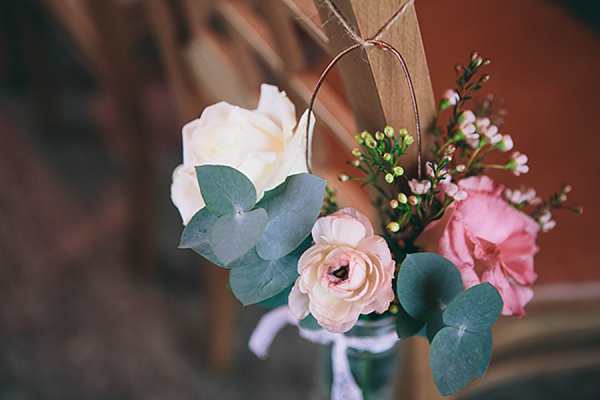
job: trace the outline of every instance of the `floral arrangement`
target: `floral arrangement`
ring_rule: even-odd
[[[430,341],[430,363],[436,385],[443,396],[460,391],[474,376],[482,377],[488,365],[492,347],[491,327],[501,314],[521,316],[533,293],[530,286],[536,281],[533,256],[538,252],[535,236],[554,227],[550,212],[564,207],[580,213],[583,209],[564,205],[569,186],[565,186],[543,203],[533,189],[506,189],[484,174],[491,169],[504,169],[517,175],[528,173],[527,156],[515,151],[501,165],[486,162],[490,152],[509,153],[515,145],[509,135],[499,133],[504,114],[502,103],[490,97],[482,101],[471,98],[490,77],[479,70],[489,62],[473,52],[467,65],[457,67],[457,88],[446,91],[440,103],[434,133],[436,143],[426,164],[426,178],[419,180],[406,175],[404,157],[415,140],[405,129],[385,128],[373,134],[364,132],[355,136],[358,147],[352,150],[357,176],[339,175],[340,181],[359,180],[373,187],[381,228],[377,235],[370,219],[350,206],[339,209],[332,190],[326,187],[326,182],[308,172],[305,153],[313,125],[307,126],[308,112],[296,124],[295,108],[283,92],[271,85],[263,85],[257,110],[247,110],[221,102],[205,109],[200,118],[183,127],[183,163],[173,173],[172,198],[185,224],[180,247],[192,249],[216,265],[230,269],[229,288],[244,305],[257,304],[267,307],[287,306],[302,328],[342,333],[351,329],[359,319],[394,315],[399,339],[421,334]]]

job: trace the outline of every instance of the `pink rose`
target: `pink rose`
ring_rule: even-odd
[[[392,282],[395,266],[387,243],[382,237],[375,235],[371,223],[365,215],[352,208],[345,208],[328,216],[318,219],[312,231],[315,244],[301,255],[298,264],[299,276],[289,296],[289,306],[295,317],[301,319],[311,313],[322,327],[331,332],[346,332],[355,324],[360,314],[367,314],[375,311],[381,313],[386,311],[394,297]]]
[[[460,271],[465,289],[469,288],[482,282],[490,282],[500,293],[504,302],[502,314],[520,316],[525,315],[524,306],[534,295],[530,287],[538,276],[534,271],[533,257],[539,249],[534,241],[540,226],[533,218],[514,208],[501,198],[502,186],[495,187],[494,182],[486,176],[466,178],[457,184],[469,194],[465,200],[455,202],[449,206],[441,219],[431,222],[414,243],[425,251],[436,252],[453,262]]]

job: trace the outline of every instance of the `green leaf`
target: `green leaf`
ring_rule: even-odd
[[[482,344],[482,361],[476,376],[482,379],[484,375],[490,362],[493,344],[492,337],[492,333],[491,329],[487,329],[476,333],[474,333],[479,339]]]
[[[478,332],[490,328],[497,320],[503,308],[503,302],[501,297],[497,290],[489,283],[486,282],[472,287],[456,296],[448,305],[444,311],[443,319],[446,325],[466,330],[470,332]]]
[[[443,314],[441,310],[437,310],[437,311],[430,315],[429,319],[427,320],[426,327],[426,336],[430,343],[431,343],[438,332],[442,329],[446,327],[443,321]]]
[[[216,264],[220,264],[217,258],[214,254],[209,243],[209,236],[210,230],[217,219],[205,206],[197,212],[190,220],[184,229],[181,238],[179,247],[185,249],[191,249],[193,250],[208,260]]]
[[[204,165],[195,167],[201,194],[208,210],[216,216],[219,217],[226,214],[241,211],[249,211],[256,203],[256,191],[251,181],[242,173],[232,167],[220,165]]]
[[[223,215],[216,220],[210,232],[209,242],[212,250],[219,261],[226,266],[233,261],[239,258],[248,252],[258,243],[267,224],[268,217],[266,211],[260,208],[247,212],[239,212]]]
[[[322,205],[326,183],[325,181],[313,175],[305,173],[289,176],[283,183],[274,189],[266,192],[264,196],[259,202],[257,206],[265,209],[268,213],[269,221],[262,238],[257,245],[257,251],[260,257],[267,260],[272,260],[280,258],[288,254],[297,247],[308,236],[318,217]]]
[[[218,266],[225,267],[215,255],[210,246],[209,241],[210,231],[217,219],[206,207],[200,210],[194,215],[185,228],[182,235],[179,247],[184,249],[189,248],[202,256],[209,261]],[[228,264],[227,268],[233,268],[254,263],[260,259],[254,247],[250,251]]]
[[[288,287],[281,292],[272,297],[257,303],[257,305],[266,308],[275,308],[286,305],[288,304],[288,300],[293,284]]]
[[[416,334],[424,327],[425,321],[415,319],[410,316],[406,312],[400,304],[398,304],[398,312],[396,315],[396,329],[399,338],[404,339],[408,338]]]
[[[426,320],[435,312],[443,309],[456,295],[462,291],[462,282],[460,273],[453,263],[441,256],[431,253],[416,253],[407,255],[399,271],[397,281],[397,291],[400,302],[408,314],[413,318],[421,320]]]
[[[322,330],[323,328],[319,325],[317,321],[312,314],[309,313],[305,318],[300,321],[299,322],[299,327],[309,330]]]
[[[482,361],[482,344],[476,335],[453,327],[446,327],[438,332],[431,344],[430,351],[430,363],[434,381],[439,392],[443,396],[447,396],[455,393],[463,389],[471,380],[478,371]]]
[[[293,284],[287,288],[273,297],[256,304],[266,308],[274,308],[288,304],[288,298],[292,288]],[[291,252],[288,256],[289,257],[295,256],[296,258],[295,264],[297,268],[297,261],[304,251],[310,247],[312,243],[312,237],[310,234],[298,247]],[[261,259],[257,254],[257,261]]]
[[[231,270],[230,277],[230,286],[235,296],[245,305],[255,304],[271,298],[284,290],[294,283],[298,276],[297,267],[297,263],[299,256],[294,255],[290,255],[277,260],[260,260],[253,264],[237,268]]]
[[[240,257],[231,262],[226,265],[219,265],[228,268],[237,268],[251,264],[256,262],[260,260],[260,258],[257,253],[255,247],[254,247],[246,253]]]

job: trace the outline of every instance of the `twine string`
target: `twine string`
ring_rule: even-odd
[[[414,4],[414,0],[409,0],[393,15],[387,23],[383,25],[380,29],[371,39],[379,40],[406,12],[410,6]],[[331,3],[331,0],[326,0],[330,3]]]
[[[307,124],[307,140],[306,159],[309,172],[311,172],[311,163],[310,156],[312,143],[308,133],[310,125],[310,120],[316,96],[325,79],[331,70],[343,56],[359,48],[374,47],[390,52],[395,55],[400,62],[406,79],[412,102],[416,128],[417,144],[417,174],[418,180],[422,180],[422,151],[420,121],[415,92],[411,77],[405,61],[399,51],[391,45],[383,41],[379,40],[406,12],[410,5],[414,5],[414,0],[410,0],[399,9],[386,24],[384,24],[372,38],[366,40],[362,38],[343,16],[331,0],[325,0],[333,13],[356,43],[344,49],[336,55],[323,72],[320,77],[311,95],[308,107]]]
[[[329,6],[330,10],[336,17],[340,22],[347,32],[352,38],[355,42],[360,44],[363,46],[367,46],[366,42],[350,24],[347,20],[341,13],[337,7],[333,4],[331,0],[326,0],[326,4]]]

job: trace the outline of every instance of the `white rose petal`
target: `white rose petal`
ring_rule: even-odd
[[[261,96],[256,110],[248,110],[222,102],[207,107],[199,118],[185,125],[182,130],[183,148],[183,164],[175,169],[171,189],[171,198],[181,214],[184,225],[188,223],[192,216],[204,206],[196,178],[194,167],[207,164],[232,166],[242,172],[253,182],[259,199],[263,196],[265,191],[275,188],[285,180],[287,176],[303,172],[308,172],[305,157],[307,138],[306,113],[295,131],[296,119],[295,108],[284,92],[274,86],[263,84],[261,88]],[[315,118],[314,117],[307,135],[311,135]]]

